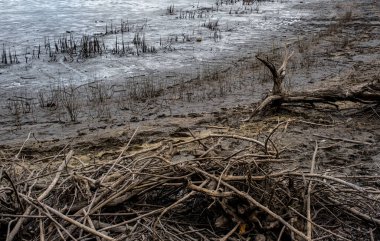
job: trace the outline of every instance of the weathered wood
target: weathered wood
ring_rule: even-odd
[[[273,81],[274,83],[272,91],[273,96],[274,95],[281,95],[284,93],[283,88],[283,81],[285,77],[286,73],[286,68],[289,60],[294,53],[295,52],[293,52],[289,54],[288,49],[286,49],[284,59],[282,64],[280,68],[277,69],[273,63],[268,60],[258,56],[255,57],[260,61],[269,69],[272,74]]]
[[[272,74],[273,82],[273,86],[272,93],[265,98],[253,111],[251,115],[244,121],[249,121],[255,116],[262,114],[268,107],[278,107],[285,103],[328,103],[330,104],[339,101],[347,101],[367,103],[380,102],[380,81],[378,80],[368,83],[361,84],[349,87],[338,86],[334,88],[324,89],[319,89],[311,91],[288,93],[285,92],[283,86],[283,81],[285,77],[287,64],[293,53],[290,54],[286,48],[284,59],[281,67],[277,69],[273,63],[267,59],[257,56],[255,57],[264,64],[269,69]]]

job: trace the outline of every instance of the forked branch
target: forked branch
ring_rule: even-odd
[[[307,91],[294,93],[285,93],[283,85],[283,81],[286,75],[286,68],[288,63],[294,52],[290,53],[286,48],[282,66],[277,69],[273,63],[267,59],[257,56],[255,57],[268,68],[272,74],[273,80],[273,86],[272,93],[265,98],[253,111],[249,118],[248,118],[243,121],[249,121],[254,117],[259,115],[265,111],[269,107],[278,107],[285,103],[306,103],[310,104],[319,103],[332,104],[336,106],[333,102],[342,101],[348,101],[364,103],[380,103],[380,80],[375,80],[368,83],[363,83],[355,86],[347,87],[338,86],[334,88],[324,89],[315,89],[311,91]]]
[[[260,61],[269,69],[272,74],[273,81],[274,83],[272,91],[273,96],[274,95],[282,95],[284,91],[283,90],[283,81],[285,77],[286,73],[286,68],[290,58],[291,58],[294,53],[294,51],[290,54],[288,50],[286,47],[283,62],[280,68],[277,69],[273,63],[267,59],[261,58],[263,57],[256,56],[256,58]]]

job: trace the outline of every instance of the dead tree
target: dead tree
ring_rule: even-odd
[[[371,82],[349,87],[338,86],[338,87],[326,89],[318,89],[311,91],[305,92],[285,93],[283,86],[283,81],[285,77],[287,64],[293,53],[289,53],[287,49],[286,49],[284,58],[281,67],[277,69],[273,63],[267,59],[257,56],[255,57],[264,64],[271,72],[273,80],[273,86],[272,93],[265,98],[254,110],[250,117],[244,121],[249,121],[254,117],[261,114],[266,109],[270,107],[279,107],[284,103],[307,103],[311,104],[318,103],[325,103],[335,105],[334,102],[339,101],[347,101],[367,103],[380,103],[380,80],[375,80]]]
[[[293,54],[295,52],[289,53],[289,52],[287,48],[286,47],[283,62],[280,68],[277,69],[273,63],[267,59],[261,58],[263,57],[256,56],[256,58],[264,64],[270,71],[272,75],[273,83],[272,93],[265,99],[259,105],[253,112],[249,118],[244,121],[248,121],[250,120],[255,116],[263,111],[266,107],[270,105],[273,106],[277,106],[277,107],[281,105],[281,101],[280,100],[285,93],[284,91],[283,82],[285,78],[286,74],[286,68],[289,60]]]
[[[268,60],[262,58],[258,56],[255,57],[264,64],[270,71],[272,75],[274,84],[273,87],[272,91],[272,95],[282,95],[284,94],[283,87],[283,81],[285,77],[286,73],[286,68],[289,60],[293,54],[295,52],[293,52],[289,54],[288,49],[286,49],[284,59],[282,64],[280,68],[278,70],[273,63]]]

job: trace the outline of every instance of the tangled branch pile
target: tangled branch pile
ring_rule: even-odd
[[[330,170],[316,170],[315,164],[318,153],[318,144],[310,154],[310,159],[304,161],[311,164],[309,171],[293,167],[292,160],[280,159],[282,152],[279,145],[270,139],[278,127],[272,129],[269,136],[261,140],[232,134],[227,131],[209,132],[198,137],[174,138],[150,145],[137,147],[132,145],[134,136],[120,152],[108,152],[96,160],[85,160],[71,151],[64,155],[60,152],[55,156],[36,159],[25,157],[4,164],[0,174],[0,239],[15,240],[215,240],[369,240],[377,235],[380,218],[379,190],[373,176],[340,176]]]

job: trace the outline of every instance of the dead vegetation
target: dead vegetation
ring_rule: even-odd
[[[174,49],[168,47],[172,44],[171,35],[184,35],[185,33],[180,34],[176,33],[169,34],[167,37],[163,37],[157,32],[150,32],[146,34],[146,30],[149,26],[147,20],[136,22],[120,19],[120,24],[116,24],[113,20],[102,20],[98,22],[105,23],[101,30],[90,34],[74,34],[71,30],[65,33],[61,33],[57,36],[39,36],[45,41],[30,46],[28,39],[25,43],[19,44],[13,43],[12,41],[2,42],[1,59],[0,66],[6,66],[23,63],[28,64],[35,60],[56,62],[62,59],[70,62],[77,61],[83,61],[87,59],[109,54],[127,57],[128,56],[139,56],[144,53],[156,53],[160,50],[165,51]],[[175,16],[175,20],[187,20],[206,19],[202,25],[212,31],[210,38],[215,40],[220,40],[221,32],[221,28],[219,20],[212,19],[214,13],[221,11],[229,11],[230,14],[249,14],[253,13],[252,5],[255,5],[255,11],[259,12],[259,5],[267,0],[218,0],[210,7],[204,7],[197,5],[196,8],[190,10],[177,9],[174,4],[170,5],[166,8],[166,14],[168,17]],[[198,28],[194,28],[188,32],[193,32],[192,36],[187,36],[185,41],[195,43],[201,39],[195,33]],[[232,7],[220,10],[223,5]],[[113,39],[109,38],[111,35],[116,37]]]
[[[208,127],[196,132],[179,128],[172,137],[166,136],[152,142],[141,142],[138,129],[130,135],[119,151],[109,139],[93,155],[86,150],[99,147],[84,148],[73,143],[60,146],[60,150],[44,148],[43,143],[37,143],[34,148],[25,146],[31,136],[25,141],[21,148],[5,147],[0,152],[0,239],[13,240],[169,240],[378,240],[380,223],[379,182],[378,175],[360,170],[352,176],[341,171],[352,161],[339,156],[345,162],[337,166],[329,166],[331,149],[340,148],[345,151],[357,148],[366,160],[368,148],[377,145],[376,138],[370,141],[327,136],[318,134],[307,138],[315,143],[313,148],[292,150],[276,136],[287,132],[294,121],[284,120],[272,125],[268,131],[255,133],[251,131],[242,133],[224,126]],[[224,81],[229,78],[228,71],[205,71],[192,81],[158,85],[150,78],[138,79],[126,82],[122,85],[113,85],[99,81],[80,86],[65,86],[38,93],[39,106],[53,113],[65,113],[67,119],[75,122],[83,109],[82,103],[77,101],[81,94],[98,117],[110,118],[110,103],[116,100],[120,109],[138,108],[134,103],[155,99],[164,91],[168,94],[163,101],[182,100],[190,102],[225,96],[235,88],[244,88],[243,83]],[[280,68],[269,58],[259,55],[258,60],[267,68],[265,73],[270,73],[274,83],[272,92],[255,110],[250,119],[257,117],[272,107],[277,110],[287,104],[296,104],[313,108],[316,103],[336,107],[336,102],[358,102],[369,106],[377,116],[380,88],[378,79],[352,87],[320,90],[298,93],[288,93],[284,86],[287,67],[293,55],[286,51]],[[31,100],[11,97],[8,110],[18,118],[29,111]],[[307,52],[309,44],[299,38],[298,43],[299,50]],[[303,122],[317,126],[330,126],[330,123]],[[115,49],[122,49],[116,39]],[[347,148],[341,143],[351,143]],[[195,91],[198,86],[202,91]]]
[[[338,86],[334,88],[324,89],[315,89],[311,91],[307,91],[290,93],[284,90],[284,80],[285,78],[287,65],[294,52],[290,53],[286,47],[285,53],[283,57],[283,63],[278,69],[274,63],[260,56],[255,57],[266,66],[272,74],[273,86],[272,91],[253,111],[250,117],[245,121],[248,121],[255,117],[259,116],[270,107],[279,108],[282,104],[303,103],[314,106],[314,104],[319,103],[331,105],[338,107],[334,102],[347,101],[378,105],[380,101],[380,83],[379,79],[353,86],[345,86],[347,87]]]
[[[196,240],[375,240],[378,236],[379,215],[380,205],[377,197],[380,191],[376,185],[378,177],[369,175],[344,176],[337,170],[322,167],[326,144],[315,142],[314,150],[309,150],[308,158],[299,161],[309,164],[309,169],[300,169],[284,148],[275,136],[286,130],[291,122],[285,121],[273,126],[267,135],[245,136],[223,129],[216,131],[206,130],[194,133],[187,130],[179,130],[175,138],[169,138],[143,146],[133,143],[139,134],[137,129],[120,151],[110,150],[93,156],[82,155],[65,147],[57,153],[31,152],[23,148],[3,151],[0,188],[0,228],[3,240],[41,240],[74,239],[89,240],[95,239],[108,240]],[[373,145],[367,142],[355,141],[355,145]]]

